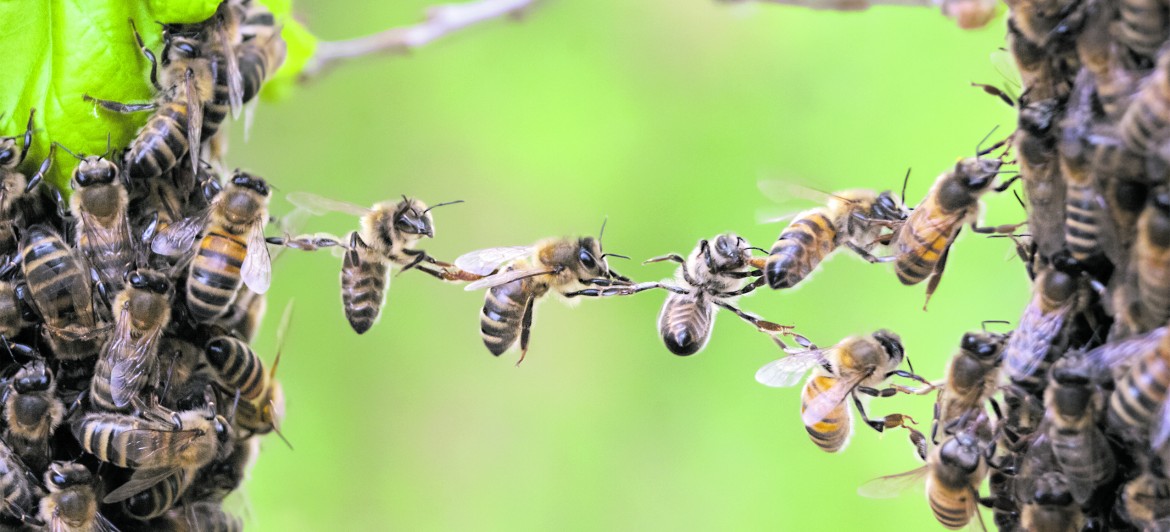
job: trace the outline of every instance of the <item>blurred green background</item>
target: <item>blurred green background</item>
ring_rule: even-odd
[[[278,186],[273,212],[287,212],[286,192],[305,191],[364,204],[409,193],[432,203],[462,198],[467,203],[434,211],[438,235],[421,247],[447,261],[474,248],[528,244],[547,236],[594,233],[607,215],[606,250],[635,257],[612,265],[640,281],[670,276],[672,265],[639,265],[640,260],[670,251],[688,252],[699,239],[732,230],[767,248],[782,226],[759,224],[756,211],[785,212],[809,206],[798,200],[778,205],[757,191],[759,178],[790,179],[823,188],[898,188],[910,167],[909,203],[917,203],[933,179],[997,125],[1005,136],[1014,124],[1012,109],[968,86],[971,81],[1003,83],[988,56],[1003,44],[1003,16],[982,31],[962,32],[935,10],[887,8],[844,14],[762,5],[720,5],[708,0],[548,0],[519,23],[497,23],[458,35],[406,57],[367,59],[343,66],[278,103],[261,105],[248,143],[236,125],[229,163],[254,170]],[[280,309],[292,298],[297,306],[279,370],[289,405],[284,430],[295,451],[270,436],[240,504],[254,530],[395,529],[515,530],[680,529],[936,529],[920,490],[893,500],[863,500],[855,490],[865,480],[917,467],[904,431],[883,435],[861,427],[843,455],[825,455],[809,441],[799,421],[799,390],[764,388],[752,379],[757,368],[781,355],[768,338],[728,315],[720,317],[707,350],[689,359],[670,355],[654,327],[663,293],[585,302],[574,308],[549,300],[538,306],[528,360],[516,369],[514,351],[496,360],[481,344],[477,325],[482,296],[412,271],[393,279],[382,321],[363,337],[351,333],[337,297],[339,260],[328,253],[289,253],[280,259],[258,350],[271,358]],[[760,291],[740,304],[828,346],[845,336],[886,327],[901,333],[917,372],[939,379],[962,334],[991,319],[1015,320],[1027,299],[1026,278],[1009,240],[962,237],[928,313],[922,311],[924,287],[903,288],[888,268],[837,255],[796,291]],[[381,3],[300,1],[296,15],[325,39],[351,37],[417,21],[428,3],[411,0]],[[914,414],[928,431],[932,398],[874,400],[872,414]],[[1024,213],[1010,194],[989,198],[989,223],[1019,222]],[[310,230],[344,233],[354,220],[337,215],[315,219]]]

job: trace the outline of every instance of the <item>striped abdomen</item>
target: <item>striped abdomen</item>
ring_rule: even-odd
[[[659,332],[667,348],[676,355],[685,356],[695,354],[704,348],[710,337],[714,321],[711,303],[702,295],[697,296],[670,292],[665,301],[658,320]]]
[[[0,281],[0,337],[7,339],[12,338],[19,334],[25,323],[21,309],[15,293],[15,288],[12,283]]]
[[[384,303],[389,281],[387,263],[355,234],[351,234],[351,247],[345,254],[341,272],[341,294],[344,312],[353,330],[359,334],[366,332],[377,322]]]
[[[214,76],[211,99],[203,103],[203,118],[201,134],[201,140],[205,141],[211,138],[217,132],[230,110],[227,61],[221,52],[210,53],[210,68]]]
[[[193,318],[201,322],[209,321],[223,314],[232,302],[242,283],[240,270],[247,253],[246,243],[242,237],[213,227],[202,240],[197,253],[191,265],[187,286],[187,302]]]
[[[1170,340],[1163,340],[1156,349],[1139,358],[1129,369],[1116,384],[1115,391],[1110,395],[1108,412],[1109,424],[1121,432],[1131,434],[1143,440],[1148,433],[1155,414],[1159,412],[1166,398],[1170,380]]]
[[[108,357],[103,356],[98,358],[94,368],[93,377],[90,382],[90,389],[89,400],[92,406],[99,410],[114,412],[128,412],[133,409],[134,405],[130,404],[119,406],[115,403],[111,387],[111,380],[112,370]]]
[[[3,508],[0,508],[0,512],[7,515],[17,517],[36,514],[36,495],[29,480],[31,474],[7,446],[0,440],[0,493],[3,497]]]
[[[176,472],[142,491],[131,495],[122,502],[125,513],[135,518],[143,520],[151,519],[159,516],[171,509],[190,485],[194,475],[194,471],[186,469],[178,469]],[[104,502],[114,502],[108,499]]]
[[[211,532],[241,532],[244,528],[241,519],[225,511],[220,503],[214,502],[202,501],[169,510],[162,522],[155,525],[165,530]]]
[[[896,239],[896,248],[895,271],[900,281],[905,285],[914,285],[926,279],[935,269],[942,255],[951,244],[959,228],[959,224],[963,218],[960,213],[950,214],[938,212],[939,208],[934,201],[915,209],[908,220],[898,231]]]
[[[1102,252],[1098,240],[1102,216],[1101,207],[1103,201],[1091,183],[1076,183],[1070,180],[1067,187],[1065,218],[1065,238],[1069,251],[1074,259],[1081,261],[1086,261]]]
[[[73,424],[72,429],[74,435],[85,450],[101,460],[122,467],[136,467],[140,465],[137,460],[139,452],[145,453],[148,449],[139,449],[138,439],[132,437],[137,433],[147,428],[136,418],[127,415],[92,413]]]
[[[1147,207],[1143,212],[1137,225],[1138,235],[1134,248],[1137,276],[1137,300],[1141,310],[1141,321],[1148,328],[1153,328],[1166,323],[1170,315],[1170,256],[1170,215],[1159,208],[1156,199],[1155,204]]]
[[[970,487],[965,485],[957,489],[952,489],[946,480],[940,480],[936,477],[938,473],[932,471],[932,475],[928,476],[926,490],[928,502],[936,519],[944,527],[953,530],[961,529],[969,523],[976,509],[973,492]]]
[[[852,431],[852,417],[848,409],[847,403],[843,401],[836,406],[825,418],[820,421],[805,427],[812,441],[825,452],[837,452],[843,449],[847,444]],[[811,399],[828,391],[838,380],[835,376],[825,374],[822,370],[818,370],[807,382],[802,391],[801,404],[802,415]]]
[[[1118,20],[1113,29],[1117,42],[1121,44],[1137,55],[1147,58],[1154,58],[1158,50],[1167,39],[1167,28],[1170,23],[1170,15],[1162,2],[1155,0],[1120,0]]]
[[[528,288],[532,279],[522,279],[493,287],[486,294],[480,317],[481,335],[485,345],[492,354],[498,356],[502,354],[516,342],[520,335],[522,320],[526,306],[533,295]],[[513,269],[509,267],[506,271]]]
[[[78,303],[91,303],[89,278],[79,259],[58,235],[40,227],[33,227],[26,234],[22,249],[22,263],[24,275],[36,305],[48,325],[59,328],[69,325],[69,317],[89,315],[91,309],[79,308]]]
[[[5,417],[8,427],[4,437],[16,454],[20,456],[28,467],[35,471],[43,471],[48,465],[51,459],[50,439],[55,425],[61,421],[65,411],[63,405],[54,397],[51,391],[23,394],[10,392],[5,407]]]
[[[767,283],[774,289],[788,288],[794,286],[806,277],[830,253],[837,247],[837,229],[824,210],[818,209],[803,214],[796,219],[782,232],[770,251],[764,270]]]
[[[131,144],[127,160],[128,172],[131,177],[138,178],[156,177],[173,168],[188,150],[187,140],[188,112],[186,102],[168,101],[162,103],[155,113],[140,130],[137,137]]]
[[[211,339],[206,347],[207,360],[216,371],[222,384],[232,393],[239,389],[241,403],[245,401],[255,404],[265,396],[268,380],[262,361],[245,342],[229,336],[220,336]]]
[[[1062,471],[1067,477],[1077,502],[1084,503],[1096,488],[1112,479],[1116,465],[1113,454],[1104,436],[1095,425],[1090,424],[1082,430],[1070,429],[1051,429],[1049,433],[1053,454]]]

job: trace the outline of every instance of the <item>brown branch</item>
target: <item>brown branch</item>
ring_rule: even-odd
[[[321,42],[300,75],[301,81],[309,80],[344,61],[372,54],[384,54],[403,55],[445,36],[487,21],[508,16],[517,16],[535,4],[539,0],[477,0],[461,4],[451,4],[435,6],[428,9],[426,19],[416,25],[389,29],[375,34],[349,40]]]
[[[789,5],[819,10],[856,11],[864,10],[874,6],[887,5],[917,7],[933,7],[939,4],[932,0],[719,0],[724,3],[746,3],[751,2]]]

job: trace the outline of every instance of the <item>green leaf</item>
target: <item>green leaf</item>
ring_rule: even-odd
[[[83,101],[83,95],[122,102],[147,102],[155,95],[149,81],[149,63],[136,44],[128,20],[133,18],[147,46],[158,55],[161,48],[159,23],[190,23],[208,19],[215,11],[220,0],[148,0],[136,2],[121,0],[37,0],[0,3],[0,69],[8,78],[0,88],[0,134],[22,136],[32,107],[36,109],[34,143],[20,169],[31,177],[48,153],[51,139],[78,153],[99,154],[107,151],[107,134],[114,149],[125,147],[150,116],[149,112],[122,114],[96,109],[93,103]],[[314,48],[316,40],[290,17],[291,8],[287,0],[273,0],[274,12],[284,24],[290,57],[277,73],[273,85],[288,88]],[[70,175],[78,161],[59,150],[47,180],[66,191]],[[264,88],[269,97],[281,91]]]
[[[265,85],[259,97],[269,102],[285,97],[291,90],[301,72],[315,51],[318,39],[306,28],[292,17],[291,0],[264,0],[264,4],[275,15],[278,25],[282,26],[282,35],[287,45],[287,56],[283,64]]]

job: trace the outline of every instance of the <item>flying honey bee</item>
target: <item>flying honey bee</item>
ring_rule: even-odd
[[[58,143],[56,144],[81,161],[73,171],[71,183],[74,193],[70,199],[70,211],[76,220],[76,245],[88,262],[97,272],[108,290],[115,292],[121,288],[122,275],[133,265],[135,251],[128,221],[128,192],[119,177],[119,170],[113,162],[101,156],[79,156]]]
[[[97,354],[108,327],[99,323],[89,276],[83,262],[53,230],[41,225],[34,225],[25,232],[21,240],[21,269],[28,288],[29,296],[43,322],[43,333],[56,359],[77,360]]]
[[[71,428],[82,448],[104,462],[135,469],[128,481],[106,495],[104,502],[117,502],[144,490],[184,469],[198,469],[222,453],[230,449],[234,435],[228,422],[223,416],[215,415],[213,404],[205,408],[173,413],[174,420],[152,419],[122,414],[92,412],[73,422]]]
[[[254,292],[264,294],[271,283],[271,260],[263,232],[267,217],[267,209],[270,192],[267,183],[262,179],[238,170],[232,176],[225,189],[216,196],[206,211],[161,229],[152,241],[152,250],[157,254],[169,256],[184,255],[192,250],[198,236],[202,234],[187,280],[187,302],[193,319],[200,322],[210,321],[227,312],[242,283]]]
[[[40,495],[38,487],[38,479],[4,440],[0,440],[0,493],[3,497],[0,507],[0,516],[22,521],[32,525],[35,521],[37,499]]]
[[[1084,530],[1085,516],[1073,497],[1064,474],[1056,471],[1049,471],[1040,476],[1032,485],[1033,492],[1023,505],[1020,512],[1020,523],[1024,530],[1043,532],[1072,532]]]
[[[1112,480],[1116,467],[1115,458],[1108,442],[1096,423],[1105,406],[1105,397],[1100,388],[1092,383],[1086,366],[1081,357],[1067,354],[1053,365],[1049,384],[1044,393],[1045,418],[1044,422],[1046,439],[1040,438],[1033,445],[1050,445],[1053,458],[1066,477],[1068,490],[1078,504],[1084,504],[1097,489]]]
[[[888,498],[896,495],[925,478],[927,500],[936,519],[946,528],[954,530],[965,528],[975,517],[985,531],[979,509],[979,488],[989,471],[985,456],[986,452],[978,437],[972,431],[961,431],[949,436],[928,455],[924,466],[908,472],[879,478],[865,484],[859,488],[859,495],[872,498]]]
[[[521,351],[517,366],[523,361],[526,355],[535,302],[551,290],[567,298],[598,295],[583,291],[590,287],[606,287],[630,283],[629,279],[610,269],[605,257],[619,255],[603,253],[600,238],[582,237],[578,238],[556,238],[543,240],[532,246],[491,248],[471,252],[456,258],[455,265],[459,270],[484,277],[467,285],[466,290],[488,289],[480,317],[481,335],[487,349],[495,356],[500,356],[519,340]]]
[[[921,455],[925,458],[925,438],[916,430],[904,423],[913,419],[901,414],[891,414],[879,419],[869,419],[859,393],[874,397],[889,397],[899,392],[917,394],[921,391],[895,384],[882,388],[891,376],[901,376],[929,385],[923,378],[899,368],[905,356],[900,337],[891,331],[883,329],[870,334],[851,336],[826,349],[820,349],[801,338],[797,339],[806,348],[792,351],[788,356],[766,364],[756,374],[756,381],[771,387],[788,387],[797,384],[810,369],[814,370],[806,382],[802,394],[801,414],[806,430],[813,442],[826,452],[838,452],[846,447],[852,434],[852,419],[846,399],[852,399],[864,422],[879,433],[890,428],[902,427],[910,431],[910,438]]]
[[[702,240],[686,259],[676,253],[650,259],[644,262],[674,261],[680,264],[675,275],[675,284],[663,283],[641,283],[636,285],[584,290],[582,295],[627,295],[654,288],[661,288],[669,291],[658,320],[659,333],[668,349],[676,355],[687,356],[701,351],[707,343],[713,330],[716,306],[726,309],[763,332],[787,333],[792,327],[770,322],[745,312],[734,305],[734,298],[750,293],[763,284],[760,259],[751,257],[751,244],[737,235],[729,233],[715,236],[712,240]]]
[[[164,45],[161,66],[157,63],[154,53],[146,47],[132,19],[130,24],[138,46],[151,65],[150,81],[157,93],[155,101],[147,103],[124,103],[94,98],[87,94],[83,98],[109,111],[121,113],[154,112],[131,143],[124,167],[131,178],[149,178],[159,176],[176,166],[183,156],[190,153],[193,169],[197,172],[204,118],[204,106],[214,98],[216,76],[211,62],[204,54],[206,35],[199,26],[164,25],[163,35]]]
[[[123,410],[136,402],[141,403],[141,396],[144,390],[159,380],[158,346],[163,331],[170,321],[173,290],[170,280],[163,274],[150,270],[135,270],[125,273],[125,287],[117,296],[114,303],[115,317],[115,329],[103,350],[100,365],[105,367],[97,370],[91,386],[91,400],[108,410]],[[105,374],[108,370],[108,381]]]
[[[431,268],[430,265],[441,264],[423,250],[414,249],[421,237],[434,238],[434,225],[431,209],[462,202],[460,200],[442,203],[429,207],[419,200],[404,196],[400,202],[380,202],[369,208],[305,193],[291,193],[288,198],[291,203],[314,214],[337,212],[360,217],[360,231],[350,233],[341,272],[342,299],[346,317],[354,331],[361,334],[369,330],[378,319],[389,283],[388,273],[392,265],[399,265],[403,271],[414,268],[439,278],[444,278],[443,274]],[[273,243],[285,243],[290,239],[276,239]]]
[[[840,246],[846,246],[863,257],[872,258],[870,252],[882,239],[880,234],[883,228],[897,228],[907,217],[907,211],[890,191],[879,193],[871,190],[853,189],[829,194],[828,205],[799,213],[782,232],[772,247],[763,270],[768,284],[774,289],[793,287],[814,271],[823,260]]]
[[[1002,353],[1007,339],[1005,335],[983,331],[964,334],[958,351],[951,360],[947,368],[945,383],[938,393],[934,412],[935,423],[932,429],[932,441],[938,442],[938,430],[941,425],[944,433],[949,434],[967,427],[985,413],[985,406],[998,389],[998,379]]]
[[[1066,322],[1076,308],[1080,289],[1080,278],[1051,265],[1042,265],[1036,276],[1032,299],[1025,308],[1016,328],[1009,338],[1004,351],[1004,370],[1012,381],[1026,387],[1035,387],[1042,384],[1039,380],[1044,372],[1038,370],[1042,368],[1050,352],[1060,350],[1061,341]]]
[[[976,233],[1009,233],[1022,224],[993,227],[981,227],[977,225],[980,212],[980,197],[990,190],[1002,164],[1002,160],[982,157],[1002,145],[1003,141],[985,150],[977,150],[977,156],[959,160],[953,168],[938,177],[925,197],[896,232],[890,245],[896,253],[881,260],[894,262],[899,280],[906,285],[913,285],[929,278],[926,293],[927,303],[937,287],[944,269],[949,251],[959,232],[967,223]],[[1005,190],[1010,181],[993,188],[998,191]]]
[[[52,372],[42,360],[35,359],[18,370],[6,387],[3,398],[6,427],[4,439],[29,468],[35,471],[43,471],[51,459],[50,438],[64,417],[65,407],[56,395],[56,386]]]
[[[112,532],[118,529],[100,513],[98,497],[96,490],[96,480],[91,472],[81,464],[58,461],[51,464],[44,477],[44,483],[50,493],[40,500],[39,518],[46,524],[46,529],[56,532]]]

